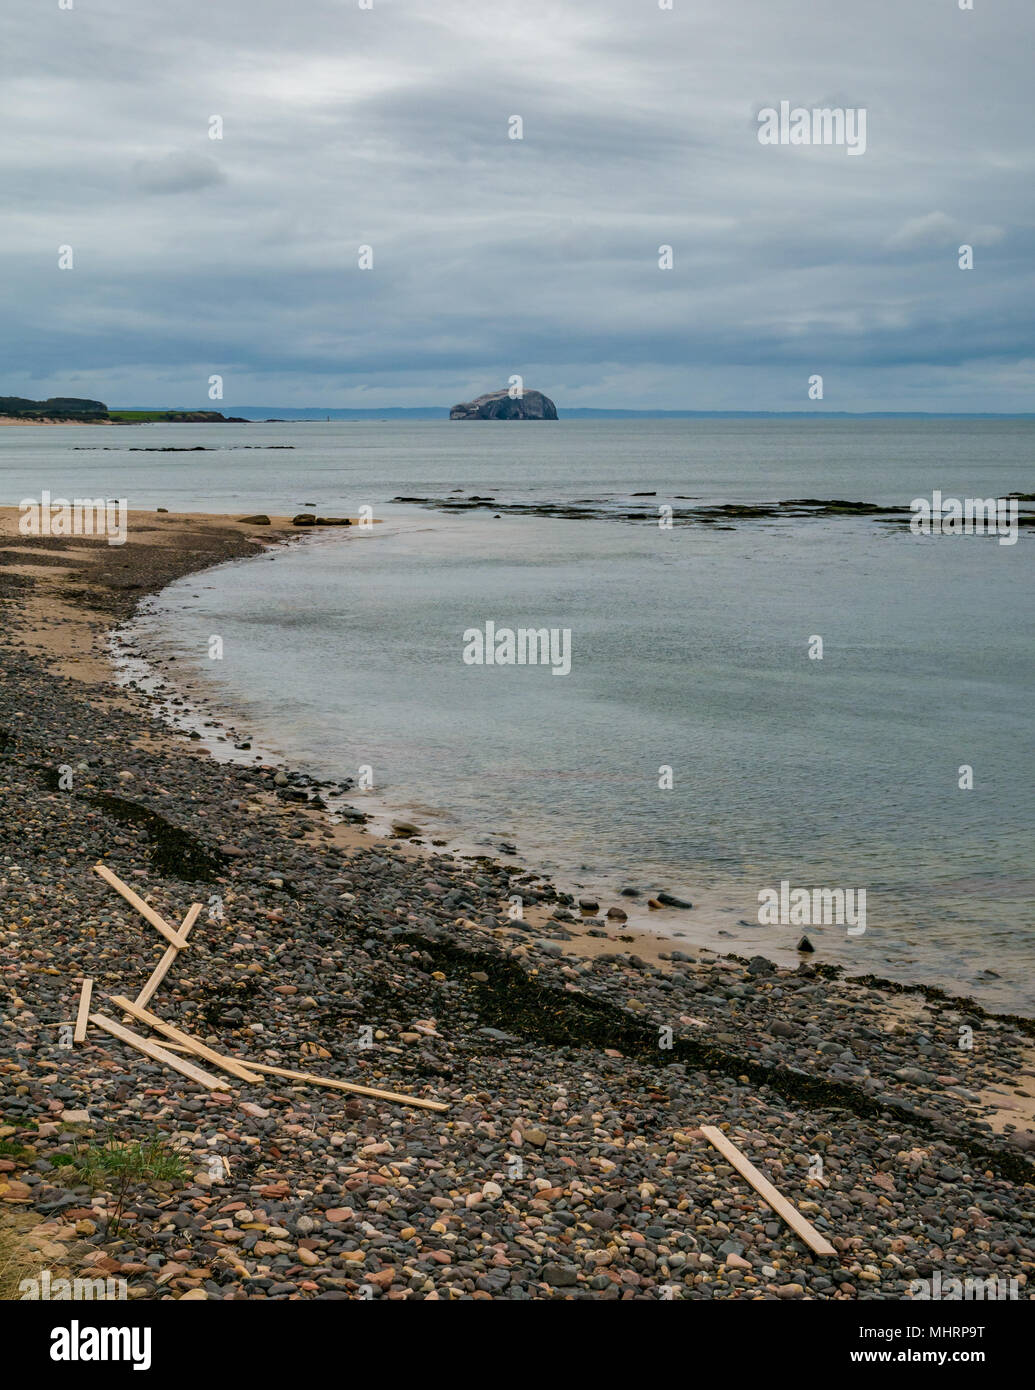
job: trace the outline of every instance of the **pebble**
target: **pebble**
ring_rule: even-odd
[[[284,769],[200,759],[154,739],[146,708],[100,707],[89,690],[46,673],[8,619],[1,637],[4,680],[0,685],[0,946],[8,991],[0,1037],[0,1207],[40,1218],[35,1234],[80,1270],[108,1260],[125,1272],[133,1298],[360,1298],[419,1300],[594,1298],[773,1299],[904,1299],[912,1280],[968,1269],[1029,1284],[1035,1259],[1029,1128],[991,1129],[990,1093],[1009,1099],[1030,1066],[1031,1027],[949,1001],[801,969],[672,951],[660,965],[620,952],[583,960],[551,935],[557,922],[525,931],[507,915],[522,870],[376,842],[352,855],[305,828],[319,813],[280,799],[275,813],[262,810],[272,792],[301,786]],[[85,974],[95,979],[95,999],[140,988],[158,957],[154,932],[90,871],[101,857],[171,921],[180,922],[192,900],[209,904],[154,1000],[160,1014],[227,1054],[446,1102],[445,1115],[276,1078],[210,1092],[93,1029],[74,1050],[60,1046]],[[100,1142],[111,1128],[124,1142],[162,1135],[185,1159],[183,1184],[131,1187],[118,1242],[109,1229],[113,1195],[76,1186],[68,1164],[75,1143]],[[836,1260],[815,1258],[701,1136],[703,1125],[716,1124],[836,1245]],[[104,794],[131,800],[159,818],[148,823],[117,818]],[[60,763],[83,767],[71,792],[55,790],[45,773]],[[575,903],[536,878],[535,895],[551,912]],[[960,1019],[973,1027],[973,1048],[959,1049]]]

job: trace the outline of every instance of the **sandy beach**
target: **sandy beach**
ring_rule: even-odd
[[[490,858],[460,860],[414,840],[374,838],[360,821],[335,825],[325,810],[329,788],[284,767],[218,761],[156,720],[142,691],[114,685],[106,637],[140,602],[177,578],[300,536],[287,516],[261,526],[224,517],[133,511],[125,547],[87,538],[20,538],[15,508],[0,509],[0,945],[4,958],[0,1075],[0,1213],[54,1269],[125,1277],[133,1299],[900,1299],[934,1273],[1011,1280],[1029,1297],[1035,1133],[1035,1025],[932,991],[844,977],[831,968],[716,957],[585,912],[539,875]],[[120,1019],[109,995],[135,997],[165,949],[159,935],[91,870],[101,860],[174,924],[201,902],[195,929],[151,1003],[155,1014],[225,1055],[444,1103],[439,1113],[269,1076],[207,1090],[93,1026],[75,1047],[63,1041],[87,976],[97,1008]],[[73,1147],[114,1133],[126,1141],[159,1131],[183,1154],[191,1176],[172,1190],[134,1189],[118,1231],[110,1229],[111,1195],[63,1183]],[[711,1146],[700,1126],[717,1125],[834,1246],[836,1256],[815,1256]]]

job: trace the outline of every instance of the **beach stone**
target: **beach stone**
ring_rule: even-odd
[[[770,1032],[777,1037],[788,1038],[793,1038],[800,1035],[802,1031],[800,1025],[779,1019],[770,1024]]]
[[[935,1269],[1024,1276],[1034,1264],[1029,1178],[1030,1032],[1021,1019],[974,1013],[933,991],[893,990],[872,977],[828,977],[803,961],[763,967],[694,946],[650,962],[619,947],[595,956],[577,900],[529,869],[379,838],[344,848],[318,802],[340,795],[348,780],[331,764],[319,775],[250,758],[223,764],[156,728],[142,694],[125,686],[109,705],[102,687],[55,675],[28,642],[28,610],[0,572],[6,619],[0,626],[0,826],[4,909],[0,922],[7,1027],[0,1030],[0,1208],[33,1221],[37,1245],[73,1268],[127,1277],[136,1299],[356,1299],[365,1283],[384,1300],[646,1301],[671,1284],[684,1300],[898,1300]],[[161,1014],[220,1051],[446,1104],[441,1114],[268,1075],[241,1090],[210,1092],[96,1033],[85,1047],[59,1050],[57,1027],[74,1016],[79,981],[89,973],[99,1000],[150,974],[163,947],[89,869],[101,859],[179,923],[193,900],[209,905],[157,996]],[[131,1188],[116,1236],[113,1193],[88,1188],[69,1162],[77,1138],[61,1116],[78,1113],[130,1143],[160,1137],[185,1159],[182,1179]],[[204,562],[213,522],[183,545],[112,556],[104,609],[87,620],[104,631],[177,570]],[[733,1140],[837,1245],[837,1261],[814,1259],[731,1171],[696,1126],[725,1123]],[[94,797],[118,783],[121,763],[155,822],[126,822]],[[511,922],[506,907],[513,895],[544,906],[544,925]],[[43,773],[65,762],[78,771],[72,792],[53,792]],[[219,560],[257,552],[239,525]],[[961,1053],[958,1027],[974,1020],[983,1045]],[[677,1036],[672,1051],[657,1048],[657,1028],[670,1022]],[[76,537],[75,565],[88,573],[91,547]],[[487,828],[485,843],[496,855],[504,832]],[[814,1155],[823,1155],[823,1180],[808,1178]]]

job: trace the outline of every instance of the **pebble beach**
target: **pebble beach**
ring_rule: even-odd
[[[285,517],[264,527],[217,517],[130,513],[129,543],[18,536],[16,510],[0,510],[0,1218],[55,1276],[117,1278],[133,1300],[903,1300],[934,1277],[1002,1281],[1026,1300],[1035,1256],[1035,1023],[939,991],[846,974],[803,957],[796,967],[642,940],[623,930],[620,899],[581,905],[540,875],[486,856],[441,855],[413,826],[388,839],[328,815],[327,798],[340,791],[281,766],[218,760],[156,719],[146,693],[113,683],[108,633],[173,579],[298,536]],[[103,862],[174,925],[201,902],[197,925],[148,1007],[222,1055],[443,1103],[438,1112],[274,1076],[209,1091],[92,1026],[77,1045],[67,1042],[84,978],[93,979],[94,1008],[121,1019],[110,995],[137,995],[166,944],[92,869]],[[158,1135],[183,1158],[187,1180],[132,1189],[115,1227],[112,1194],[68,1182],[78,1146]],[[707,1140],[701,1126],[717,1126],[835,1248],[836,1256],[816,1256]]]

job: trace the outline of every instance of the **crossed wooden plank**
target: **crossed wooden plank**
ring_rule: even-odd
[[[187,945],[186,934],[182,928],[179,934],[147,903],[105,865],[99,863],[94,865],[94,870],[101,878],[118,892],[131,906],[163,935],[177,951]],[[197,905],[198,913],[201,909],[201,905]],[[197,912],[193,917],[196,921]]]
[[[108,997],[128,1017],[134,1018],[171,1041],[163,1045],[98,1012],[90,1012],[93,980],[84,978],[73,1037],[73,1042],[85,1041],[87,1021],[152,1058],[211,1089],[226,1089],[228,1083],[177,1054],[184,1052],[199,1057],[241,1081],[252,1084],[262,1083],[262,1074],[276,1075],[410,1106],[445,1112],[446,1104],[258,1063],[242,1062],[215,1051],[149,1011],[146,1007],[179,953],[188,943],[188,936],[202,909],[202,903],[193,903],[177,933],[162,916],[103,863],[94,864],[94,871],[167,939],[168,948],[135,1000],[119,994]]]
[[[202,903],[191,904],[178,933],[147,903],[105,865],[99,863],[94,866],[95,872],[128,902],[171,943],[134,1002],[141,1008],[148,1003],[176,959],[179,951],[186,946],[188,936],[202,910]],[[87,1024],[89,1020],[93,978],[84,978],[73,1036],[73,1043],[85,1042]]]

